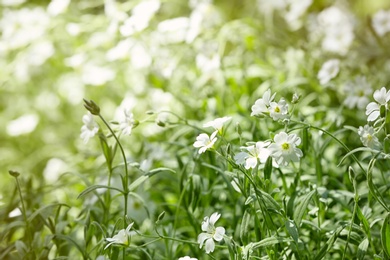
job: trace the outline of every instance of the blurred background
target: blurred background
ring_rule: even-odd
[[[90,140],[86,145],[80,137],[81,120],[86,111],[83,106],[83,98],[94,100],[101,107],[102,115],[108,120],[115,120],[119,108],[129,107],[138,121],[149,120],[133,130],[132,136],[124,138],[125,148],[134,161],[149,164],[169,164],[159,144],[168,128],[156,125],[169,119],[166,113],[151,117],[145,112],[169,110],[187,119],[204,121],[220,116],[235,114],[249,114],[250,106],[268,87],[281,92],[289,100],[296,91],[303,96],[314,94],[313,100],[321,96],[324,110],[340,107],[346,95],[343,85],[357,75],[365,75],[375,89],[389,82],[390,72],[388,25],[376,26],[373,19],[376,12],[390,10],[390,0],[358,0],[342,1],[320,0],[188,0],[116,0],[55,0],[51,1],[13,0],[0,0],[1,6],[0,33],[0,163],[2,170],[2,180],[0,184],[0,206],[5,206],[11,195],[15,194],[14,179],[7,174],[8,170],[20,171],[24,189],[45,201],[70,200],[85,187],[75,179],[66,180],[62,173],[71,172],[93,179],[96,169],[105,164],[97,140]],[[339,58],[342,64],[338,78],[327,86],[320,86],[316,75],[324,61],[330,58]],[[341,121],[355,120],[364,123],[365,114],[352,109],[346,112],[350,117]],[[328,121],[333,121],[337,113],[329,114]],[[64,187],[68,187],[74,194],[67,193]]]

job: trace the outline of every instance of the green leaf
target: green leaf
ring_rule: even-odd
[[[249,229],[249,225],[251,221],[250,222],[251,217],[249,212],[247,211],[249,210],[245,210],[245,211],[243,215],[240,230],[240,238],[242,241],[246,241],[250,230]]]
[[[277,237],[269,237],[255,243],[252,243],[252,249],[255,249],[261,247],[266,247],[271,246],[275,244],[286,242],[290,242],[291,240],[292,239]]]
[[[103,188],[115,190],[121,193],[123,193],[123,191],[117,188],[105,185],[93,185],[89,187],[79,194],[77,198],[80,198],[97,189]]]
[[[148,175],[150,177],[158,173],[166,171],[167,172],[175,173],[177,172],[169,168],[161,167],[159,168],[157,168],[150,171],[145,175]]]
[[[372,159],[369,164],[368,166],[367,173],[367,181],[370,192],[376,200],[377,201],[385,208],[387,212],[390,212],[390,209],[384,201],[383,197],[376,187],[373,182],[372,173],[372,168],[374,167],[376,160],[377,159]]]
[[[358,260],[363,260],[368,248],[369,242],[367,238],[366,238],[359,244],[358,248],[357,257]]]
[[[285,228],[286,226],[287,231],[296,243],[298,243],[299,235],[297,227],[294,222],[295,221],[289,220],[291,219],[286,219],[285,224]]]
[[[301,202],[296,209],[294,216],[294,220],[297,226],[299,227],[300,225],[305,212],[306,212],[308,205],[312,197],[316,192],[316,190],[313,190],[307,194],[303,196]]]
[[[272,171],[272,158],[273,157],[269,156],[266,161],[265,163],[264,170],[264,178],[267,179],[265,180],[270,179]]]
[[[280,206],[275,200],[272,196],[265,192],[260,190],[257,190],[257,193],[258,195],[265,204],[268,210],[269,209],[273,209],[277,212],[280,212],[281,208]]]
[[[326,254],[328,252],[332,249],[334,242],[335,244],[336,238],[340,235],[341,231],[346,227],[344,226],[340,227],[338,227],[334,232],[333,234],[328,240],[325,244],[320,250],[317,254],[314,259],[317,260],[319,260],[323,258]]]
[[[129,185],[129,191],[133,191],[134,190],[141,184],[146,181],[149,177],[148,175],[143,175],[141,176]]]
[[[50,204],[42,207],[35,211],[28,217],[28,221],[31,222],[36,216],[40,215],[45,219],[47,219],[52,212],[52,208],[55,207],[60,206],[58,207],[65,206],[66,206],[70,208],[68,205],[60,203],[56,203],[54,204]]]
[[[390,258],[390,213],[388,213],[388,214],[384,220],[383,225],[381,229],[381,240],[383,249],[388,258]]]
[[[369,152],[373,152],[377,153],[379,151],[376,151],[370,148],[366,147],[360,147],[355,149],[354,149],[350,151],[342,158],[337,166],[338,167],[340,167],[344,160],[353,154],[360,151],[364,152],[365,151]]]

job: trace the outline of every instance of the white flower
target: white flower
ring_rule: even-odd
[[[70,0],[52,0],[48,6],[47,9],[47,11],[50,15],[55,16],[56,16],[66,11],[67,8],[70,3]]]
[[[386,92],[386,88],[382,87],[380,90],[376,90],[373,95],[374,99],[378,102],[372,102],[367,105],[366,110],[366,115],[368,116],[367,121],[375,121],[380,115],[380,108],[381,106],[385,106],[387,110],[387,103],[390,99],[390,90]]]
[[[317,77],[319,80],[321,85],[323,85],[327,83],[332,79],[337,76],[337,75],[339,71],[339,65],[340,61],[337,59],[333,59],[326,61],[322,66],[317,76]]]
[[[218,131],[214,131],[210,136],[210,138],[207,134],[203,133],[197,136],[195,143],[193,145],[194,147],[199,148],[199,154],[204,153],[204,152],[212,147],[216,141],[217,140],[216,135]]]
[[[270,103],[269,112],[271,117],[276,121],[280,119],[283,119],[287,117],[288,109],[288,105],[284,99],[281,99],[278,103],[274,102],[272,102]]]
[[[390,31],[390,11],[379,10],[379,11],[375,13],[372,19],[372,25],[375,31],[379,36],[383,36],[384,35]]]
[[[124,108],[123,113],[119,122],[119,125],[121,130],[124,135],[130,135],[133,127],[135,126],[135,121],[133,115],[134,114],[130,112],[130,109],[125,109]]]
[[[106,249],[111,245],[113,244],[117,244],[127,246],[129,245],[129,238],[132,234],[130,231],[130,230],[134,223],[130,223],[126,229],[127,230],[123,229],[121,230],[115,235],[111,238],[106,238],[106,239],[109,243],[106,245],[104,249]]]
[[[84,124],[81,129],[81,133],[80,137],[84,140],[84,143],[87,143],[89,139],[93,137],[98,132],[99,128],[97,124],[94,120],[93,116],[89,111],[88,114],[84,115],[82,119],[82,120]]]
[[[202,247],[205,242],[205,250],[207,254],[214,251],[215,245],[214,240],[216,241],[220,241],[223,239],[225,232],[225,228],[223,227],[215,227],[215,222],[219,219],[221,215],[219,213],[215,212],[210,217],[210,218],[206,216],[203,221],[201,227],[204,232],[198,235],[198,243],[200,244],[200,248],[203,248]]]
[[[26,114],[16,119],[11,121],[7,124],[7,128],[6,130],[8,135],[13,136],[17,136],[32,133],[30,132],[34,131],[39,122],[39,117],[35,114]]]
[[[262,163],[265,163],[268,158],[270,154],[270,151],[266,148],[269,146],[270,142],[257,142],[255,143],[257,144],[246,147],[241,147],[241,149],[243,149],[247,151],[248,152],[242,152],[238,153],[235,157],[236,163],[241,164],[246,164],[243,166],[247,169],[251,168],[255,168],[259,160],[261,164]]]
[[[299,158],[303,156],[302,151],[298,148],[295,147],[301,143],[301,139],[294,134],[289,135],[284,132],[275,135],[274,139],[275,143],[272,143],[269,147],[270,153],[271,151],[271,156],[275,159],[278,165],[287,166],[290,160],[295,162],[299,161]]]
[[[380,144],[377,137],[375,136],[375,132],[374,128],[368,125],[363,126],[365,127],[360,126],[358,132],[360,139],[364,146],[372,148],[376,148],[380,146]]]
[[[323,50],[335,53],[342,55],[346,55],[352,42],[354,38],[353,25],[354,23],[352,15],[345,10],[339,8],[335,6],[330,7],[325,9],[319,14],[317,18],[319,26],[319,30],[324,36],[322,43],[322,48]]]
[[[263,95],[263,97],[257,100],[256,101],[254,105],[252,107],[252,111],[251,116],[254,116],[268,113],[269,112],[268,109],[275,96],[276,93],[274,93],[271,97],[271,92],[269,88]]]
[[[344,87],[344,92],[348,95],[346,99],[344,100],[344,104],[349,108],[351,109],[355,107],[359,109],[363,109],[369,102],[369,100],[367,96],[371,94],[372,90],[371,85],[367,82],[365,77],[359,76],[352,81],[347,82]]]
[[[183,256],[185,257],[181,257],[177,260],[199,260],[197,258],[193,258],[188,256]]]
[[[223,118],[218,118],[214,120],[204,124],[203,127],[213,127],[215,130],[220,131],[222,130],[223,124],[231,119],[231,117],[221,117]]]

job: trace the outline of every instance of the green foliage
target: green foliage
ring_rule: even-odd
[[[1,130],[0,163],[10,173],[4,175],[0,184],[0,259],[178,259],[187,255],[199,259],[390,259],[390,176],[389,157],[390,120],[389,63],[390,17],[388,0],[368,4],[363,1],[275,1],[263,0],[223,1],[125,0],[35,1],[4,1],[2,7],[0,50],[0,92]]]

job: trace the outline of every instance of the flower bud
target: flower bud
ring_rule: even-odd
[[[100,113],[100,107],[93,101],[91,100],[89,101],[85,99],[84,100],[85,103],[84,106],[92,115],[99,115]]]
[[[16,178],[21,174],[19,172],[11,170],[9,170],[9,174],[14,177]]]

